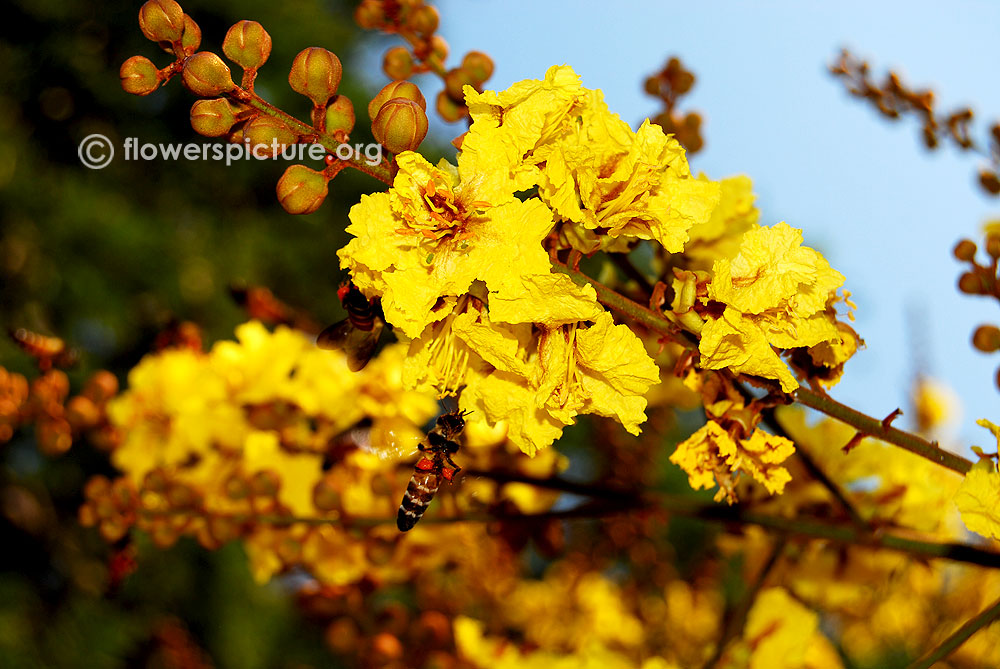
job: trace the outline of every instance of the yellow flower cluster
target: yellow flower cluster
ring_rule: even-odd
[[[237,328],[237,340],[219,342],[207,353],[175,348],[146,356],[129,375],[129,389],[109,404],[109,418],[125,437],[110,458],[124,476],[112,483],[99,477],[88,488],[80,519],[99,527],[108,540],[117,540],[134,525],[149,532],[157,545],[169,545],[181,535],[194,535],[208,548],[239,538],[244,542],[254,576],[262,582],[295,565],[304,566],[325,584],[347,584],[368,578],[395,583],[456,558],[483,535],[482,526],[435,526],[426,522],[402,539],[392,522],[412,470],[403,464],[424,437],[423,426],[438,412],[437,401],[429,394],[403,388],[405,344],[388,347],[360,373],[350,372],[343,352],[318,350],[306,334],[280,326],[273,332],[252,321]],[[470,419],[463,452],[465,466],[487,470],[503,459],[508,470],[545,478],[566,465],[555,451],[533,460],[511,448],[504,431]],[[443,489],[434,503],[451,513],[511,507],[524,512],[545,511],[555,500],[555,495],[529,486],[474,480],[457,495]]]
[[[352,240],[338,255],[364,294],[380,298],[386,319],[411,341],[406,381],[411,387],[433,388],[443,395],[461,393],[460,407],[482,413],[491,423],[506,422],[511,439],[529,454],[552,443],[580,413],[614,417],[635,435],[644,419],[645,393],[660,375],[635,333],[614,323],[597,302],[595,292],[553,272],[543,241],[551,235],[579,249],[626,248],[629,241],[654,240],[669,252],[681,252],[692,226],[707,224],[719,200],[719,184],[691,176],[681,145],[648,122],[635,132],[608,110],[599,91],[585,89],[569,67],[552,67],[541,81],[523,81],[500,93],[466,91],[472,122],[455,167],[444,161],[434,167],[417,154],[403,153],[396,158],[398,172],[390,192],[367,196],[350,211]]]
[[[811,248],[802,246],[801,232],[782,222],[770,228],[755,225],[743,235],[736,256],[715,260],[710,276],[700,272],[678,272],[674,282],[675,298],[670,316],[700,335],[699,350],[703,369],[724,369],[777,380],[786,393],[798,388],[798,382],[774,349],[793,351],[793,364],[830,386],[838,379],[844,363],[856,350],[861,341],[848,325],[838,321],[834,307],[839,298],[835,292],[844,282],[844,276],[832,269],[824,258]],[[795,358],[794,351],[802,349],[806,353]]]
[[[968,529],[979,534],[1000,541],[1000,472],[995,454],[980,459],[966,475],[955,494],[954,501],[961,514],[962,521]],[[1000,427],[987,419],[979,419],[977,424],[991,431],[997,440],[998,451],[1000,451]]]

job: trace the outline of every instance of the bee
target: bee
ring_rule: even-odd
[[[384,323],[379,313],[380,309],[376,300],[370,300],[351,282],[346,282],[338,291],[338,295],[347,314],[346,319],[328,327],[317,336],[317,347],[328,350],[341,349],[347,354],[348,366],[352,371],[357,372],[364,368],[372,357],[382,331]]]
[[[39,367],[43,371],[47,371],[53,367],[69,367],[76,363],[78,356],[78,352],[68,346],[64,340],[58,337],[43,335],[23,328],[9,330],[10,337],[21,349],[36,359]]]
[[[418,461],[403,497],[397,513],[397,528],[403,532],[408,531],[420,520],[440,486],[442,479],[451,482],[453,478],[461,469],[450,457],[460,449],[456,440],[465,428],[465,413],[456,410],[442,415],[438,418],[435,426],[427,435],[426,442],[419,445],[419,450],[426,455]]]

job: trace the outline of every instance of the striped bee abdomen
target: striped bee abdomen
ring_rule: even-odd
[[[419,469],[412,475],[397,513],[397,526],[400,531],[408,531],[418,522],[431,502],[440,485],[440,477],[436,472]]]
[[[344,309],[347,311],[349,320],[354,327],[367,332],[372,330],[375,324],[376,312],[374,305],[357,289],[352,284],[351,289],[347,294],[342,302]]]

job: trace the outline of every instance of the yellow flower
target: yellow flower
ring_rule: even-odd
[[[639,425],[645,420],[645,391],[659,379],[658,369],[635,334],[624,325],[615,325],[609,313],[599,312],[589,328],[576,323],[551,329],[543,327],[534,350],[524,347],[525,339],[516,333],[526,324],[510,326],[501,330],[482,315],[477,319],[457,319],[451,327],[493,368],[491,372],[472,374],[460,400],[464,409],[482,412],[491,422],[506,421],[510,439],[529,455],[551,444],[561,433],[563,427],[573,423],[577,414],[590,413],[616,418],[630,433],[639,434]]]
[[[715,497],[717,501],[726,498],[731,504],[735,499],[735,482],[730,474],[746,473],[765,486],[769,493],[780,494],[791,477],[787,470],[779,465],[794,452],[794,444],[786,438],[757,430],[748,438],[738,442],[715,421],[710,421],[678,446],[669,459],[688,474],[690,486],[694,489],[709,489],[717,482],[721,488]]]
[[[732,257],[737,254],[742,236],[745,232],[758,223],[760,212],[754,205],[753,184],[749,177],[741,175],[722,179],[719,183],[720,187],[720,201],[707,222],[692,226],[689,232],[690,239],[684,249],[685,256],[694,260],[696,269],[711,269],[713,261],[719,258]],[[699,179],[705,181],[709,180],[705,175],[699,175]]]
[[[647,120],[636,133],[616,115],[609,112],[601,91],[584,89],[570,67],[551,67],[543,81],[522,82],[501,94],[466,92],[473,123],[463,141],[462,178],[471,178],[472,171],[500,173],[487,178],[505,182],[510,190],[523,190],[538,185],[540,198],[572,229],[562,231],[562,237],[588,253],[608,244],[615,245],[615,238],[655,239],[670,252],[681,252],[691,227],[708,221],[719,199],[719,184],[692,178],[681,145]]]
[[[778,380],[786,393],[798,388],[798,383],[772,347],[787,349],[816,347],[825,344],[835,348],[816,352],[837,361],[839,353],[852,353],[858,343],[838,323],[831,305],[837,299],[835,291],[844,281],[844,276],[832,269],[824,258],[811,248],[801,246],[801,232],[782,222],[771,228],[757,226],[745,233],[738,253],[731,259],[717,260],[713,266],[713,277],[707,292],[707,300],[722,303],[726,307],[721,317],[709,314],[701,333],[700,353],[702,367],[709,369],[725,368]],[[834,380],[837,375],[830,373],[825,378]]]
[[[955,494],[954,501],[961,514],[962,521],[969,530],[986,537],[1000,540],[1000,473],[995,462],[989,459],[983,459],[974,465],[967,474]]]
[[[475,280],[483,281],[489,290],[504,294],[510,278],[550,273],[550,262],[540,243],[552,227],[551,211],[539,200],[498,199],[496,191],[483,191],[477,178],[459,182],[456,170],[444,161],[436,168],[416,153],[406,152],[397,156],[398,171],[391,191],[367,196],[351,209],[348,231],[355,238],[338,252],[343,267],[350,270],[354,282],[367,295],[381,297],[382,308],[388,322],[402,330],[407,337],[418,338],[427,325],[448,316],[440,298],[467,294]]]
[[[747,618],[742,639],[751,647],[750,669],[834,669],[843,666],[829,642],[819,630],[819,617],[789,595],[783,587],[773,587],[761,591],[757,596]]]

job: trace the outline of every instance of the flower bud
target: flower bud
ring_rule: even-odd
[[[977,328],[974,333],[972,342],[974,347],[978,350],[986,353],[990,353],[995,351],[1000,350],[1000,329],[991,325],[982,325]]]
[[[327,195],[328,191],[328,180],[324,174],[302,165],[292,165],[287,169],[279,180],[276,189],[279,202],[286,211],[291,214],[309,214],[317,210]]]
[[[992,195],[996,195],[1000,194],[1000,176],[996,173],[985,169],[980,172],[979,178],[982,188]]]
[[[105,403],[118,392],[119,386],[117,378],[114,374],[106,370],[97,370],[86,382],[83,389],[82,394],[88,397],[98,404]]]
[[[439,116],[446,122],[456,122],[468,115],[468,107],[454,100],[443,90],[437,95],[436,102],[436,109]]]
[[[231,106],[225,98],[197,100],[191,107],[190,117],[192,127],[198,134],[208,137],[221,137],[229,133],[236,120]]]
[[[100,412],[96,404],[88,398],[81,395],[72,397],[67,403],[66,408],[66,418],[73,429],[80,431],[89,429],[97,425],[100,420]]]
[[[455,68],[447,72],[444,77],[445,89],[449,97],[456,101],[464,101],[464,86],[467,85],[473,86],[473,81],[469,72],[462,68]]]
[[[338,57],[328,50],[317,47],[310,47],[300,52],[294,59],[289,75],[289,84],[293,90],[311,99],[316,106],[325,105],[329,99],[335,95],[342,79],[342,66]]]
[[[203,51],[190,56],[185,62],[182,75],[185,86],[195,94],[202,97],[216,97],[235,88],[229,67],[213,52]]]
[[[279,120],[267,115],[262,115],[253,119],[244,127],[243,134],[244,138],[251,147],[255,147],[254,156],[275,158],[285,147],[296,144],[300,136]],[[267,151],[263,151],[256,148],[263,146],[269,147]]]
[[[368,114],[370,119],[374,119],[383,105],[390,99],[399,98],[411,100],[417,103],[422,110],[426,110],[426,102],[419,88],[411,82],[405,81],[395,81],[386,85],[371,101],[368,106]]]
[[[989,294],[991,290],[991,286],[987,284],[986,278],[981,274],[974,272],[966,272],[960,276],[958,284],[959,290],[964,293],[973,295],[980,294],[982,295]]]
[[[384,22],[385,18],[381,0],[364,0],[356,9],[354,15],[355,22],[363,29],[376,29]]]
[[[386,51],[383,60],[383,70],[388,77],[394,80],[404,80],[409,78],[413,73],[414,62],[411,53],[406,47],[400,46],[396,46]]]
[[[435,7],[428,5],[423,5],[413,12],[410,18],[409,23],[410,27],[420,35],[426,37],[435,33],[439,25],[440,18],[438,11]]]
[[[448,45],[444,38],[439,35],[435,35],[430,39],[431,57],[441,63],[446,61],[450,50]]]
[[[394,98],[385,103],[379,111],[372,124],[372,131],[375,139],[393,153],[398,154],[404,151],[416,149],[426,136],[428,129],[428,118],[422,107],[412,100],[400,98]]]
[[[154,63],[144,56],[133,56],[124,62],[120,69],[121,84],[124,91],[131,94],[142,96],[150,94],[158,88],[160,84],[159,72]]]
[[[325,128],[327,133],[332,134],[341,133],[346,136],[350,134],[354,127],[356,119],[355,112],[351,101],[346,95],[337,95],[332,99],[327,108],[325,114]]]
[[[200,45],[202,37],[202,33],[198,25],[189,15],[184,14],[184,26],[181,44],[185,56],[188,56],[196,52]]]
[[[270,54],[272,46],[272,39],[260,23],[248,20],[243,20],[230,27],[223,42],[223,51],[227,58],[241,66],[245,70],[255,70],[261,67],[267,60]]]
[[[184,14],[180,5],[173,0],[149,0],[139,10],[139,21],[140,29],[147,38],[155,42],[174,42],[181,39],[184,29]]]
[[[494,71],[494,62],[487,54],[477,51],[470,51],[464,56],[461,67],[468,73],[471,80],[472,85],[476,86],[485,82],[491,77]]]

